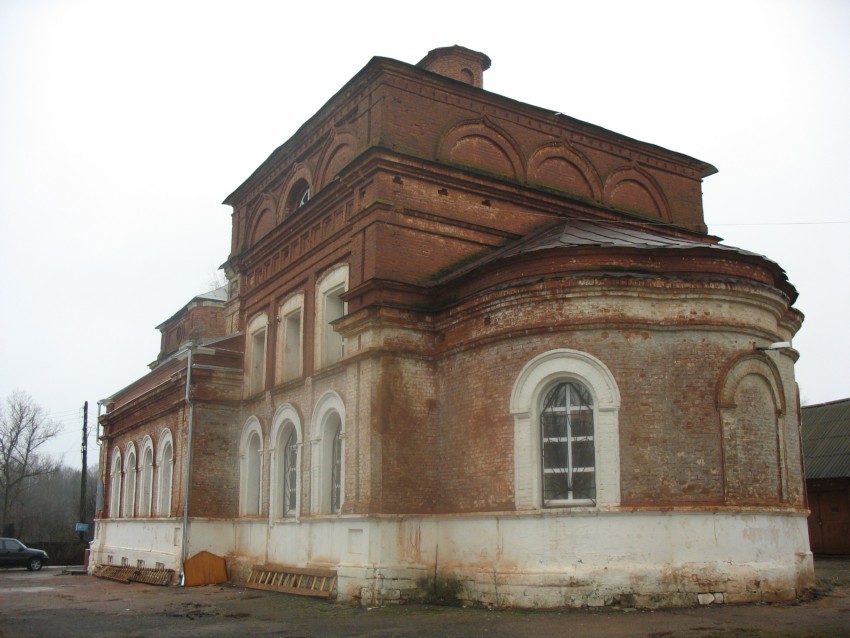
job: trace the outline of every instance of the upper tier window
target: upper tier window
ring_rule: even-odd
[[[303,178],[297,180],[290,190],[289,194],[287,197],[285,211],[287,215],[291,214],[306,204],[307,204],[311,197],[311,190],[307,181]]]

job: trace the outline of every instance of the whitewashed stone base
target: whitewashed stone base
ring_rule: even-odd
[[[338,570],[338,598],[375,606],[420,599],[440,599],[500,608],[530,608],[600,606],[648,607],[786,600],[802,596],[815,584],[805,513],[781,511],[599,511],[591,509],[498,515],[413,518],[322,517],[298,521],[236,520],[191,520],[188,556],[206,550],[227,557],[232,581],[244,580],[253,563],[271,563],[332,568]],[[156,563],[179,570],[182,520],[99,520],[93,548],[94,564],[143,561],[150,568]],[[121,546],[110,544],[111,538],[121,539]]]

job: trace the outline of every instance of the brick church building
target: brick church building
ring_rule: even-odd
[[[376,56],[224,200],[233,210],[226,288],[196,297],[161,325],[162,349],[147,375],[101,402],[103,501],[92,546],[93,563],[179,569],[186,558],[205,550],[225,557],[232,581],[245,582],[255,565],[334,572],[336,597],[374,604],[433,595],[498,606],[660,605],[790,599],[813,585],[803,489],[795,351],[776,342],[790,342],[802,323],[794,289],[779,266],[762,256],[722,244],[704,224],[700,182],[717,171],[711,164],[482,89],[488,56],[456,46],[433,50],[416,66]]]

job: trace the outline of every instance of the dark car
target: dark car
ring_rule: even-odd
[[[0,566],[5,567],[25,567],[32,571],[37,571],[47,564],[48,558],[47,553],[42,550],[29,548],[19,541],[15,539],[7,538],[0,538]]]

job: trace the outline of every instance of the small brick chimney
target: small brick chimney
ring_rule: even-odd
[[[472,85],[479,88],[483,88],[483,73],[491,66],[491,61],[487,55],[454,44],[454,46],[439,48],[430,51],[417,65],[417,67]]]

